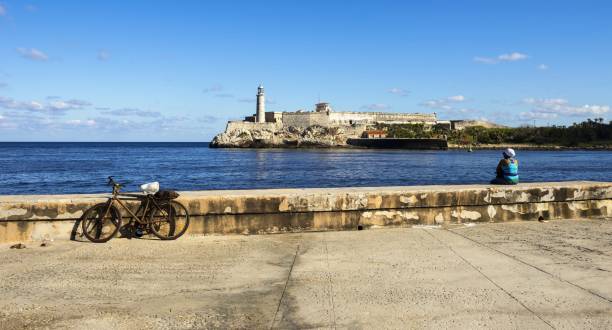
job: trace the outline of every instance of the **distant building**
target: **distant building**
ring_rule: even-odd
[[[315,106],[315,112],[323,112],[327,113],[331,112],[331,107],[328,103],[322,102],[324,103],[317,103]]]

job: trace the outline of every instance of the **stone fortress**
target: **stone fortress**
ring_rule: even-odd
[[[230,131],[234,129],[255,128],[269,127],[270,128],[293,127],[306,128],[315,125],[326,127],[344,126],[353,127],[362,127],[364,130],[366,126],[378,123],[393,124],[415,124],[419,123],[431,126],[438,124],[451,124],[446,121],[442,122],[437,120],[436,114],[406,113],[364,112],[339,112],[333,111],[329,103],[322,102],[315,105],[314,111],[306,111],[300,110],[292,112],[265,112],[265,95],[263,86],[259,85],[257,92],[256,112],[254,115],[248,116],[242,121],[229,121],[226,131]]]
[[[212,147],[296,147],[304,146],[313,147],[339,147],[347,145],[347,140],[353,138],[360,138],[364,133],[377,124],[423,124],[427,129],[437,125],[452,129],[460,129],[472,125],[466,121],[446,121],[438,120],[436,113],[427,114],[421,113],[356,112],[333,111],[329,103],[321,102],[316,104],[314,111],[272,112],[266,112],[265,92],[263,86],[259,85],[256,96],[256,113],[241,120],[228,122],[225,131],[214,138],[210,145]]]

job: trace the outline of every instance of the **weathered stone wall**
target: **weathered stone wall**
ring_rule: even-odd
[[[342,124],[346,125],[354,123],[373,123],[375,116],[373,113],[368,113],[346,112],[331,112],[329,115],[330,122],[337,124]]]
[[[435,114],[405,113],[395,113],[373,112],[332,112],[330,115],[330,121],[336,123],[364,122],[371,123],[379,122],[388,123],[424,123],[432,125],[435,124],[437,119]]]
[[[435,114],[429,114],[409,113],[405,114],[399,113],[367,112],[330,112],[329,114],[326,112],[283,112],[282,122],[285,126],[304,127],[308,127],[314,125],[326,126],[333,125],[366,124],[371,124],[376,122],[393,123],[418,123],[435,124],[437,119]]]
[[[408,114],[384,113],[376,113],[374,120],[378,122],[391,123],[424,123],[432,125],[436,123],[437,118],[435,114],[422,114],[418,113]]]
[[[285,126],[306,127],[313,125],[319,125],[324,126],[332,124],[341,125],[345,125],[359,123],[373,123],[377,122],[396,123],[422,123],[435,124],[436,120],[435,114],[420,114],[416,113],[412,114],[372,112],[331,112],[328,114],[325,112],[284,112],[282,120]]]
[[[282,114],[282,122],[285,127],[289,127],[289,126],[305,128],[314,125],[325,126],[329,126],[330,124],[328,117],[326,113],[310,112],[286,112]]]
[[[275,123],[281,123],[282,121],[282,112],[266,112],[265,115],[265,120],[266,122]]]
[[[187,206],[192,216],[192,221],[189,232],[198,234],[267,233],[318,230],[351,230],[359,227],[386,226],[408,226],[417,224],[438,225],[468,222],[498,222],[502,221],[552,219],[612,218],[612,183],[584,182],[562,182],[558,183],[532,183],[509,186],[475,185],[359,188],[291,189],[182,192],[179,200]],[[74,231],[79,234],[78,220],[87,208],[105,200],[104,195],[50,195],[46,196],[0,196],[0,242],[34,239],[40,239],[46,236],[57,239],[68,239]]]
[[[280,128],[279,124],[271,122],[269,123],[246,122],[246,121],[231,121],[227,123],[226,131],[224,132],[229,132],[237,130],[242,130],[263,129],[276,130]]]

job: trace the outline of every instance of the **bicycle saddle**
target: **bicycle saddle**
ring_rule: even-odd
[[[149,183],[146,183],[141,185],[140,188],[145,194],[154,194],[159,191],[159,182],[153,182]]]

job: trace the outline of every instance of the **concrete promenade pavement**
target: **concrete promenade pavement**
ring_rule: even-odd
[[[358,231],[242,236],[194,236],[168,242],[149,239],[115,239],[105,244],[57,241],[45,248],[30,242],[25,250],[10,250],[8,244],[0,244],[0,329],[42,328],[123,329],[159,328],[521,328],[537,329],[570,328],[612,329],[612,220],[561,220],[547,222],[523,222],[465,225],[443,228],[420,227],[375,229]]]

